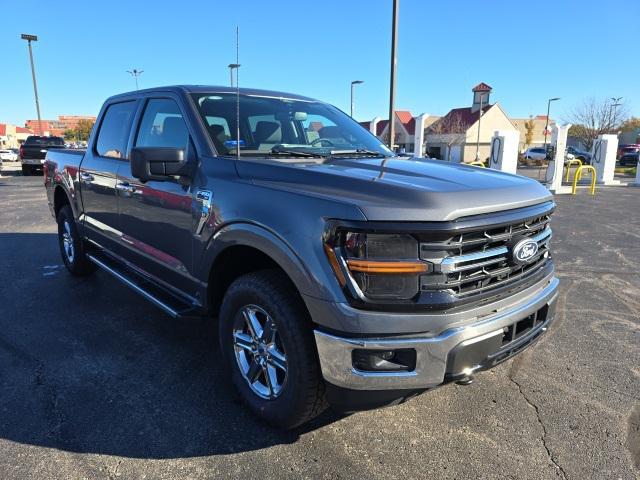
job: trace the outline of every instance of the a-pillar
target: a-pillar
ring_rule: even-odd
[[[505,130],[498,130],[494,132],[491,144],[491,153],[488,167],[508,173],[516,174],[518,161],[519,131]]]
[[[598,184],[609,185],[619,185],[620,181],[614,180],[614,175],[616,160],[616,155],[618,144],[618,139],[617,135],[608,134],[604,134],[598,136],[592,147],[591,156],[591,165],[595,167],[596,171],[596,180]]]
[[[552,141],[555,140],[555,150],[554,157],[549,163],[546,174],[546,178],[547,186],[552,193],[559,194],[571,193],[571,187],[562,185],[566,145],[568,132],[571,124],[562,125],[562,126],[556,124],[552,126]]]

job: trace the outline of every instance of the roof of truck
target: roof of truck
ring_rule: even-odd
[[[191,93],[236,93],[237,89],[235,87],[206,85],[172,85],[127,92],[115,95],[109,98],[117,98],[123,96],[130,96],[138,94],[158,92]],[[309,101],[319,101],[312,98],[290,93],[277,91],[248,88],[239,88],[240,94],[247,95],[281,98],[285,98],[294,100]]]

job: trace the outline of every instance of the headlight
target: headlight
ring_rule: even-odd
[[[350,286],[358,296],[371,300],[408,300],[419,294],[420,275],[429,272],[429,263],[419,260],[419,241],[409,234],[375,233],[348,231],[336,231],[325,243],[325,250],[335,274],[342,286]]]

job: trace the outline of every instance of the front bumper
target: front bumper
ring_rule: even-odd
[[[326,381],[335,386],[352,390],[389,390],[428,389],[449,381],[463,379],[480,370],[487,369],[515,355],[534,342],[543,334],[554,319],[559,280],[552,276],[525,298],[481,318],[471,319],[465,325],[447,329],[436,335],[415,337],[409,336],[373,338],[347,338],[315,330],[315,337],[323,376]],[[353,349],[382,350],[414,349],[416,354],[415,368],[409,371],[360,371],[353,366]],[[529,318],[533,318],[532,326],[525,334],[506,343],[502,340],[511,327]]]

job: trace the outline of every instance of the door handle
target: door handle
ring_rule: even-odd
[[[116,184],[116,188],[121,194],[123,196],[129,197],[136,193],[136,187],[132,185],[127,182],[119,182]]]
[[[80,173],[80,178],[81,182],[87,183],[91,183],[94,179],[94,176],[90,174],[83,172]]]

